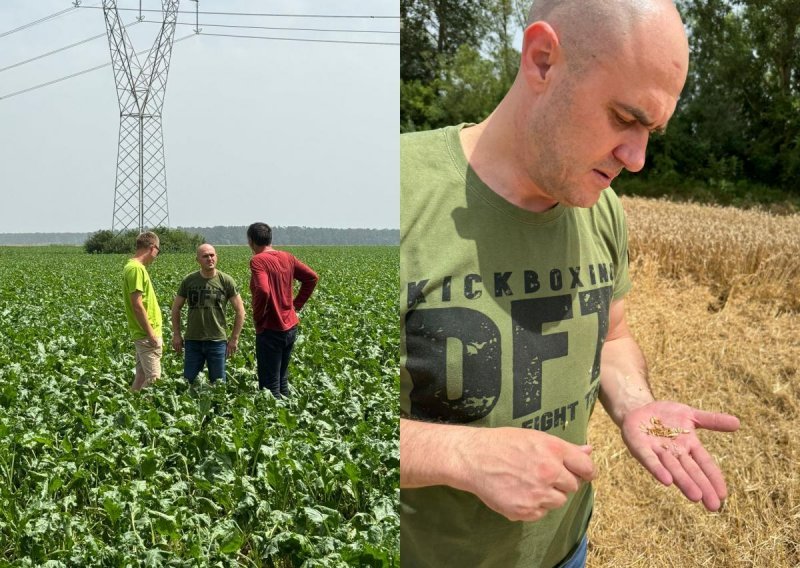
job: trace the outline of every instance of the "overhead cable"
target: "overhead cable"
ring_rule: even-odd
[[[328,43],[375,45],[399,46],[399,43],[383,42],[356,41],[342,40],[312,39],[295,38],[275,37],[255,36],[231,34],[213,33],[207,33],[203,32],[196,35],[223,37],[249,39],[273,40],[278,41],[292,41],[305,42]]]
[[[329,29],[282,27],[254,26],[228,25],[204,23],[203,27],[214,27],[244,29],[282,30],[289,31],[341,32],[342,33],[371,33],[398,34],[400,32],[381,30]],[[18,67],[70,49],[97,39],[107,37],[107,33],[102,33],[74,43],[4,67],[0,67],[0,72],[2,72]],[[137,20],[124,27],[129,28],[141,22]],[[192,26],[196,24],[177,22],[178,25],[183,25]],[[380,43],[380,45],[398,45],[391,43]],[[160,24],[160,22],[153,21],[149,22],[144,21],[148,23]],[[254,36],[230,36],[233,37],[256,37]],[[373,42],[351,42],[354,43],[366,43],[370,44]],[[307,40],[297,39],[297,41],[315,41],[313,40]],[[282,39],[280,38],[268,38],[266,37],[262,39]],[[206,35],[223,35],[221,34],[203,34]]]
[[[0,38],[4,37],[11,34],[15,33],[61,16],[77,9],[77,5],[63,10],[29,23],[8,31],[0,33]]]
[[[179,11],[176,13],[194,15],[198,14],[205,15],[240,16],[263,17],[283,17],[306,18],[333,18],[356,19],[400,19],[400,15],[350,15],[328,14],[296,14],[274,13],[256,13],[234,12],[219,12],[201,11],[197,12],[191,11]],[[117,8],[120,11],[125,10],[129,11],[154,12],[161,13],[161,10],[155,9]],[[96,6],[78,6],[81,8],[103,8]]]
[[[400,31],[382,30],[348,29],[332,29],[310,28],[285,27],[255,26],[251,26],[224,24],[202,23],[202,27],[217,27],[226,28],[249,29],[275,30],[296,31],[330,32],[353,33],[397,34],[399,35]],[[195,26],[195,23],[181,22],[177,22],[177,25],[191,26]],[[152,21],[147,23],[160,24],[160,22]]]
[[[107,37],[106,32],[96,35],[74,43],[31,58],[5,67],[0,68],[0,73],[26,64],[55,54],[103,37]],[[124,27],[128,28],[140,22],[136,21]]]
[[[105,67],[111,66],[113,62],[109,62],[93,67],[43,83],[4,95],[0,95],[0,100],[4,100],[12,97],[38,89],[58,83]],[[198,34],[193,33],[175,40],[174,43],[176,43],[195,36]],[[147,49],[136,53],[137,56],[147,53],[151,50]]]

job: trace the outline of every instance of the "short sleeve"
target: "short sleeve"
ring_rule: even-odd
[[[615,206],[614,216],[615,224],[614,228],[615,232],[617,249],[615,252],[616,260],[614,284],[613,299],[616,300],[623,298],[630,290],[632,286],[629,273],[628,236],[627,220],[626,215],[619,200],[615,198],[614,202]]]
[[[132,294],[137,291],[144,293],[145,289],[144,269],[137,266],[125,271],[126,289]]]
[[[229,275],[225,275],[223,279],[223,286],[227,299],[230,299],[240,294],[236,284],[235,280]]]
[[[177,295],[181,297],[186,298],[188,297],[188,285],[187,287],[188,278],[184,278],[181,283],[177,292]]]

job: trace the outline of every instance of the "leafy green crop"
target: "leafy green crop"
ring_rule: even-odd
[[[135,357],[124,319],[120,280],[126,255],[84,255],[78,247],[0,248],[0,547],[0,566],[255,566],[294,567],[339,566],[395,566],[399,564],[399,523],[397,509],[399,458],[397,409],[398,367],[398,247],[302,247],[292,251],[320,274],[320,284],[303,311],[290,374],[294,396],[278,401],[256,387],[253,326],[249,318],[240,341],[240,351],[227,362],[228,384],[212,386],[202,376],[191,389],[182,378],[182,359],[169,350],[169,307],[182,276],[198,268],[192,254],[161,255],[149,268],[166,322],[162,380],[138,394],[130,391]],[[237,279],[245,305],[249,307],[249,248],[219,246],[220,268]]]

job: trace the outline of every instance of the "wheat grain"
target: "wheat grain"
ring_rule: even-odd
[[[651,417],[649,425],[642,423],[639,429],[651,436],[664,437],[673,439],[683,433],[689,433],[689,430],[687,430],[676,427],[671,428],[664,425],[660,418],[656,417]]]

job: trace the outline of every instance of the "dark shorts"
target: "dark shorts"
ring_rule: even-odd
[[[197,376],[206,364],[207,365],[209,378],[212,383],[219,379],[225,382],[225,368],[227,341],[212,341],[190,340],[184,340],[184,377],[191,383],[195,380]]]

